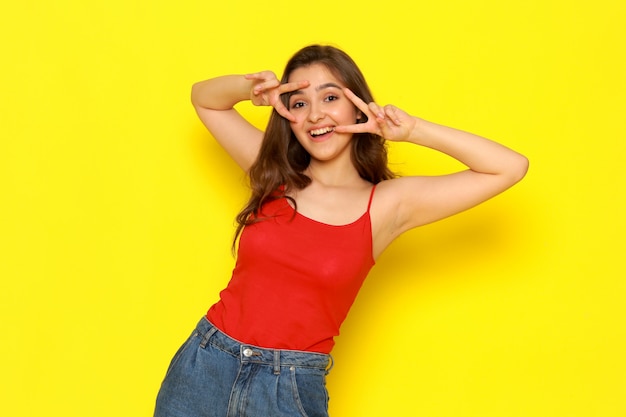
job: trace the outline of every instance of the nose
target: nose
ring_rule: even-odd
[[[308,117],[309,121],[314,123],[320,120],[324,117],[324,114],[322,110],[320,105],[316,103],[311,103],[309,106],[309,112]]]

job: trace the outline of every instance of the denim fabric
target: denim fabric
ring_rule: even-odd
[[[328,417],[328,396],[324,381],[332,361],[330,355],[299,351],[266,349],[240,343],[221,332],[203,317],[187,340],[173,357],[157,397],[154,417]]]

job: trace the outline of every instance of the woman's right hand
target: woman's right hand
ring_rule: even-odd
[[[254,82],[251,90],[250,97],[251,102],[257,106],[271,106],[283,117],[292,122],[295,121],[295,118],[289,111],[282,102],[280,98],[282,94],[295,91],[302,88],[306,88],[310,83],[307,81],[303,81],[281,84],[274,73],[271,71],[264,71],[256,73],[246,74],[245,78]]]

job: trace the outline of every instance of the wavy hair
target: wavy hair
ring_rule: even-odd
[[[273,110],[269,120],[258,156],[249,171],[249,182],[251,190],[250,199],[236,218],[238,224],[233,245],[233,250],[238,237],[245,226],[263,220],[263,215],[261,209],[264,204],[275,199],[286,197],[296,206],[295,200],[286,195],[289,191],[302,189],[310,184],[311,180],[304,172],[310,163],[310,155],[297,140],[291,129],[289,121]],[[362,73],[351,57],[341,50],[329,45],[310,45],[295,53],[288,62],[282,76],[281,83],[286,83],[294,70],[316,64],[322,64],[360,98],[367,103],[375,101]],[[355,133],[351,140],[351,156],[353,164],[362,178],[374,184],[395,177],[387,165],[387,149],[384,140],[381,136],[369,133]],[[289,93],[281,96],[284,105],[288,106]],[[364,122],[368,119],[364,116],[358,122]]]

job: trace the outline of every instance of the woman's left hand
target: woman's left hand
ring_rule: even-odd
[[[380,106],[374,102],[367,104],[347,88],[343,88],[344,93],[355,105],[368,120],[364,123],[359,123],[351,125],[336,126],[335,131],[341,133],[371,133],[376,134],[390,141],[404,141],[408,139],[416,123],[416,119],[400,109],[392,105]]]

